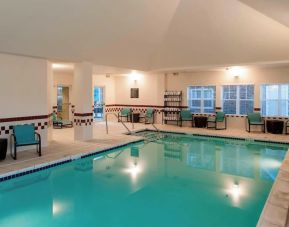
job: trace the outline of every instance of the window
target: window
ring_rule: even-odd
[[[276,85],[278,84],[274,84],[272,85],[261,85],[261,111],[263,116],[289,116],[289,84],[282,84]]]
[[[192,113],[214,113],[215,111],[215,93],[216,87],[214,86],[190,86],[188,89],[188,104],[189,108]]]
[[[226,85],[222,87],[222,101],[223,111],[227,114],[237,114],[244,115],[253,112],[254,108],[254,85]]]
[[[57,86],[57,110],[58,112],[62,112],[63,99],[63,95],[62,86]]]

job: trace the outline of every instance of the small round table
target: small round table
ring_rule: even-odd
[[[266,125],[267,131],[268,133],[277,134],[282,134],[283,132],[284,126],[284,122],[280,120],[266,120]]]
[[[195,127],[200,128],[206,128],[207,126],[207,117],[205,116],[194,116],[193,118]]]
[[[7,139],[0,139],[0,160],[4,160],[6,158],[7,148]]]

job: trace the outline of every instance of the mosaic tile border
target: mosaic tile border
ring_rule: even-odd
[[[139,139],[137,140],[120,144],[106,148],[99,150],[94,151],[85,153],[85,154],[69,156],[69,157],[46,163],[41,164],[26,168],[15,171],[9,172],[5,174],[0,175],[0,183],[6,181],[19,177],[49,169],[58,166],[68,163],[75,161],[73,160],[83,159],[89,157],[109,151],[112,151],[116,149],[124,147],[128,145],[135,144],[143,142],[143,139]]]
[[[203,137],[216,138],[225,139],[238,140],[245,141],[260,142],[265,143],[289,145],[289,141],[287,142],[270,140],[254,139],[254,138],[238,137],[228,136],[212,135],[205,134],[193,133],[179,132],[175,131],[159,130],[159,132],[173,134],[185,135],[189,135],[199,137]],[[156,132],[156,130],[148,129],[143,129],[139,130],[133,131],[133,133],[144,132],[148,131],[155,132]],[[128,134],[130,133],[125,133]]]

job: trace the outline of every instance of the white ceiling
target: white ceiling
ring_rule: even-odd
[[[280,14],[285,15],[284,10],[289,3],[284,0],[217,0],[124,0],[120,1],[110,0],[15,0],[3,0],[0,4],[0,52],[11,53],[46,58],[51,60],[71,62],[80,61],[88,61],[98,65],[106,65],[118,68],[144,70],[161,70],[197,67],[255,63],[289,61],[289,27],[285,26],[289,24],[289,19],[284,16],[280,19],[275,16]],[[281,3],[285,4],[280,8]],[[99,71],[104,72],[103,68]]]

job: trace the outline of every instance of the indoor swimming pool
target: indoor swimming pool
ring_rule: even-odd
[[[67,226],[71,227],[86,226],[115,226],[119,227],[138,226],[153,226],[208,227],[212,226],[225,227],[255,227],[261,213],[279,168],[286,153],[288,145],[249,141],[234,139],[217,138],[169,133],[152,142],[143,142],[135,143],[88,157],[75,160],[61,165],[9,180],[0,183],[0,226],[11,227],[19,226],[24,227]]]

